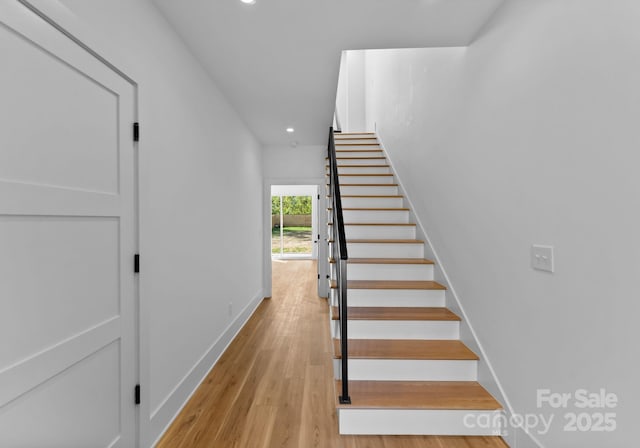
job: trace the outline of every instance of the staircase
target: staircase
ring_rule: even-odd
[[[334,137],[348,253],[347,275],[349,392],[351,404],[336,403],[341,434],[378,434],[499,435],[501,431],[498,419],[494,418],[503,407],[477,382],[478,356],[460,341],[460,317],[445,307],[446,286],[434,281],[434,263],[424,258],[424,242],[416,239],[416,224],[410,222],[410,212],[375,135],[371,133],[336,133]],[[330,259],[331,269],[330,315],[334,350],[334,368],[337,392],[341,389],[340,329],[336,288],[336,260]],[[478,421],[491,424],[478,425]],[[332,210],[329,205],[330,223]]]

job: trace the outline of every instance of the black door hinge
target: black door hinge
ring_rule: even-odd
[[[318,274],[318,279],[320,279],[320,274]]]
[[[140,137],[139,123],[138,122],[134,122],[136,123],[133,123],[133,138],[134,142],[138,142]]]
[[[135,387],[134,395],[135,405],[140,405],[141,401],[141,391],[140,386],[138,383]]]
[[[139,254],[135,254],[134,257],[134,273],[139,273],[140,271],[140,256]]]
[[[317,197],[318,201],[320,199],[320,195],[318,193]]]

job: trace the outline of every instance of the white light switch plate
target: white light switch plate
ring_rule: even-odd
[[[553,246],[541,245],[532,245],[531,250],[531,264],[532,268],[543,271],[554,272],[554,267]]]

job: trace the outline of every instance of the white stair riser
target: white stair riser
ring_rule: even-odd
[[[343,209],[343,216],[344,222],[359,223],[409,223],[409,210],[371,210],[365,209],[363,210]],[[330,211],[329,215],[329,219],[332,220],[332,214]]]
[[[384,156],[375,156],[375,158],[354,157],[352,158],[342,158],[338,157],[337,160],[338,169],[343,166],[356,165],[376,165],[385,164],[388,162]]]
[[[370,151],[376,151],[380,152],[382,149],[377,141],[360,141],[362,142],[349,141],[343,140],[345,141],[336,142],[335,146],[337,154],[348,152],[356,152],[361,151],[365,152]]]
[[[349,138],[334,138],[336,145],[340,145],[348,143],[356,143],[361,144],[359,143],[372,144],[378,144],[377,140],[378,139],[372,136],[371,136],[363,138],[356,138],[359,136],[353,136]],[[369,138],[369,137],[373,137],[374,138]]]
[[[346,239],[415,239],[416,235],[416,226],[352,226],[346,225],[345,228]]]
[[[363,158],[374,157],[385,157],[385,155],[380,149],[376,147],[377,148],[369,148],[365,151],[366,147],[359,150],[344,150],[336,152],[336,157],[338,160],[342,158],[359,157]]]
[[[368,198],[362,197],[346,197],[342,196],[342,204],[343,208],[399,208],[403,207],[403,197],[372,197]]]
[[[446,302],[444,290],[407,290],[349,289],[347,292],[348,299],[347,300],[349,306],[360,307],[440,307],[444,307]],[[332,299],[334,293],[332,289]]]
[[[362,167],[356,166],[339,166],[338,171],[339,175],[346,174],[392,174],[390,168],[391,167],[369,166]],[[329,170],[330,169],[326,168],[326,174],[329,174]]]
[[[401,264],[385,263],[381,264],[365,263],[348,263],[348,276],[349,280],[434,280],[434,265],[430,264]],[[330,263],[330,275],[331,279],[335,279],[336,275],[336,263]]]
[[[356,258],[424,258],[424,243],[347,243],[347,248],[349,257]]]
[[[340,187],[341,195],[398,195],[398,187],[390,185],[388,186],[371,186],[367,185],[363,186],[356,186],[342,185],[341,183]]]
[[[429,264],[372,264],[350,263],[347,269],[348,279],[353,280],[434,280],[434,266]]]
[[[339,408],[338,413],[340,434],[363,435],[373,434],[380,435],[433,435],[498,436],[502,434],[500,411],[460,410],[384,409]],[[480,425],[476,422],[490,422],[490,425]]]
[[[398,381],[477,381],[477,361],[473,360],[401,360],[379,359],[356,359],[350,358],[348,362],[349,380]],[[334,359],[334,374],[336,379],[341,379],[341,360]]]
[[[394,176],[378,176],[374,175],[368,176],[344,175],[340,175],[339,178],[340,185],[349,184],[395,184]]]
[[[405,339],[428,340],[452,340],[459,339],[460,335],[458,321],[392,321],[370,320],[348,320],[348,339]],[[332,336],[336,338],[340,337],[340,329],[338,320],[334,320],[332,327]]]
[[[335,289],[331,289],[330,287],[329,298],[329,305],[332,306],[339,307],[339,303],[338,299],[337,290]],[[348,306],[353,306],[350,301],[350,299],[348,299]],[[339,337],[339,334],[332,334],[332,337]],[[333,320],[331,320],[330,325],[333,330]],[[332,314],[330,311],[330,315]]]
[[[342,133],[338,132],[334,134],[334,139],[336,142],[338,141],[351,139],[356,138],[370,138],[375,137],[377,136],[373,133],[369,132],[348,132]]]

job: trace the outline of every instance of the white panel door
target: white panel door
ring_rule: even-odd
[[[0,403],[0,446],[15,448],[53,448],[132,447],[136,446],[134,391],[136,377],[135,338],[135,281],[132,258],[135,251],[134,190],[134,145],[131,132],[135,109],[135,87],[47,22],[16,1],[2,0],[0,4]]]

